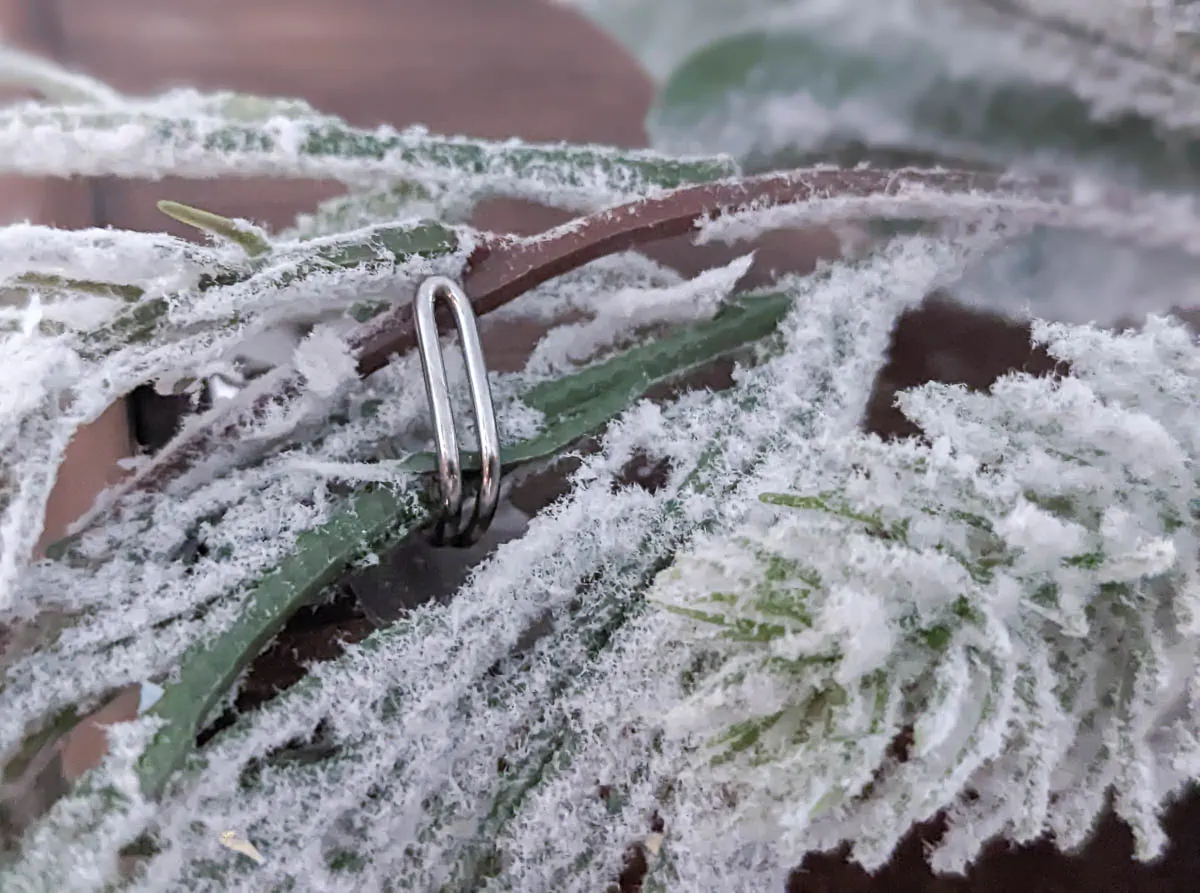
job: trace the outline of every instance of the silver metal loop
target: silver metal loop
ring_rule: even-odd
[[[435,544],[471,545],[488,529],[498,504],[501,468],[500,445],[486,367],[473,310],[469,300],[457,283],[443,275],[424,280],[417,291],[412,305],[419,353],[432,415],[438,464],[437,472],[441,497],[441,514],[434,533]],[[446,300],[454,312],[463,352],[480,447],[481,481],[470,519],[463,525],[463,491],[461,463],[434,310],[438,298]]]

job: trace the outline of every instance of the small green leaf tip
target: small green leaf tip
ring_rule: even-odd
[[[156,204],[159,210],[173,219],[196,228],[225,238],[241,246],[250,258],[268,253],[271,247],[269,241],[261,234],[242,222],[176,202],[168,200],[161,200]]]

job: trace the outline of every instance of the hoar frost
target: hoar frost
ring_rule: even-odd
[[[293,361],[298,372],[302,375],[311,391],[319,396],[329,397],[334,395],[340,387],[351,381],[357,380],[357,369],[355,361],[345,341],[331,328],[323,326],[315,328],[296,348],[293,355]]]
[[[1144,333],[1115,336],[1092,329],[1040,324],[1034,334],[1075,373],[1062,379],[1009,376],[987,395],[931,384],[900,397],[904,409],[931,441],[888,444],[861,434],[800,449],[760,480],[765,502],[737,526],[700,538],[659,580],[649,597],[689,622],[670,625],[676,646],[700,634],[714,666],[665,717],[664,731],[691,742],[686,770],[695,786],[733,790],[734,810],[791,859],[847,839],[866,868],[880,867],[912,823],[949,809],[949,830],[930,856],[935,870],[962,871],[993,834],[1030,842],[1051,831],[1064,849],[1084,843],[1113,787],[1117,812],[1134,830],[1138,858],[1155,858],[1166,842],[1159,824],[1161,804],[1188,783],[1198,759],[1196,545],[1193,531],[1196,412],[1192,384],[1200,351],[1180,325],[1153,318]],[[821,464],[821,491],[800,488],[788,469]],[[916,733],[906,760],[894,759],[885,748],[908,728]]]

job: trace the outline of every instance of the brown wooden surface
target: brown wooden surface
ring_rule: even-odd
[[[633,146],[644,142],[641,122],[650,97],[649,81],[617,46],[570,11],[544,0],[199,0],[0,0],[0,33],[13,42],[52,53],[129,91],[148,92],[175,84],[299,95],[356,123],[426,124],[436,131],[492,137],[594,141]],[[997,845],[967,879],[932,879],[921,862],[921,846],[937,828],[912,836],[892,865],[872,881],[834,856],[812,858],[794,878],[790,889],[810,893],[969,893],[1102,893],[1195,890],[1200,876],[1200,811],[1194,798],[1171,813],[1175,845],[1166,863],[1148,869],[1131,864],[1128,832],[1109,820],[1101,836],[1077,860],[1060,857],[1043,846],[1013,850]],[[166,223],[152,207],[165,196],[280,226],[333,187],[279,182],[187,183],[170,181],[156,184],[0,184],[0,216],[73,226],[93,223],[159,229]],[[985,386],[1006,368],[1020,367],[1029,360],[1023,328],[951,308],[935,308],[906,316],[872,418],[882,430],[904,430],[884,398],[885,391],[927,380],[932,368],[953,357],[972,386]],[[490,228],[530,232],[562,217],[550,211],[500,202],[482,210],[476,221]],[[766,252],[769,267],[808,267],[816,250],[828,253],[829,241],[774,239]],[[668,247],[679,266],[695,269],[729,255],[731,250],[701,256]],[[95,439],[93,459],[102,465],[113,443],[111,430]],[[77,498],[88,485],[75,480],[69,488]],[[313,646],[313,657],[326,657],[324,646]]]
[[[118,405],[111,408],[89,428],[79,433],[70,445],[47,509],[47,525],[39,548],[62,534],[67,524],[90,506],[96,492],[123,476],[115,461],[130,454],[132,446],[124,409]],[[91,184],[82,180],[39,180],[0,176],[0,224],[24,221],[67,228],[79,228],[94,225],[94,194]],[[33,51],[55,57],[56,43],[53,4],[32,0],[0,0],[0,39]],[[6,100],[20,98],[17,93],[0,94]]]

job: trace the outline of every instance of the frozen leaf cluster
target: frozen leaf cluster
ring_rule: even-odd
[[[854,857],[870,869],[883,864],[909,825],[949,809],[949,830],[930,857],[935,869],[961,872],[993,835],[1028,843],[1051,831],[1058,845],[1069,850],[1085,843],[1112,789],[1118,814],[1134,829],[1138,858],[1153,859],[1165,846],[1160,807],[1193,779],[1200,760],[1197,660],[1200,637],[1196,542],[1198,413],[1193,394],[1200,356],[1194,337],[1177,322],[1155,317],[1136,335],[1041,323],[1034,335],[1070,372],[1058,378],[1005,377],[986,395],[934,384],[901,395],[901,407],[926,432],[927,442],[884,443],[864,435],[798,445],[782,466],[761,477],[762,503],[740,525],[703,537],[660,578],[649,598],[691,621],[675,635],[708,639],[711,665],[687,679],[688,696],[665,716],[667,734],[705,741],[690,763],[696,785],[729,785],[737,812],[786,858],[852,841]]]
[[[429,605],[388,628],[221,734],[152,808],[126,790],[114,806],[112,785],[81,789],[59,803],[38,828],[58,842],[117,850],[152,829],[161,847],[134,888],[233,889],[299,877],[324,890],[347,882],[366,887],[399,876],[418,888],[485,881],[528,889],[586,889],[587,880],[617,871],[635,814],[586,834],[590,805],[580,804],[570,848],[561,844],[561,810],[553,804],[563,785],[580,797],[579,779],[613,758],[624,696],[640,698],[636,685],[646,681],[637,653],[625,656],[625,625],[647,608],[639,593],[661,563],[701,525],[717,524],[745,502],[735,498],[747,470],[762,464],[789,430],[851,429],[863,407],[895,316],[963,264],[963,249],[919,240],[899,244],[874,260],[791,283],[787,290],[797,307],[785,320],[773,358],[743,374],[741,388],[724,394],[696,394],[664,409],[645,403],[611,425],[603,451],[583,464],[571,497],[533,520],[525,536],[503,546],[449,605]],[[201,558],[185,573],[143,549],[136,564],[110,560],[103,565],[107,590],[129,593],[52,648],[9,669],[5,715],[35,716],[78,697],[85,667],[97,683],[143,678],[177,659],[179,645],[148,655],[145,642],[116,641],[135,621],[163,623],[189,594],[190,609],[154,639],[157,649],[217,634],[243,611],[236,593],[212,599],[244,571],[245,560]],[[230,472],[170,508],[181,537],[194,516],[252,480],[261,496],[243,496],[206,538],[210,548],[227,541],[240,554],[252,529],[314,484],[285,454],[256,471]],[[671,483],[656,494],[611,485],[633,456],[650,450],[672,463]],[[216,879],[201,868],[214,857],[224,828],[236,827],[268,857],[263,867],[224,861]],[[69,568],[40,567],[46,594],[80,588]],[[38,847],[14,869],[13,878],[64,878],[47,872]],[[331,755],[315,763],[286,755],[304,739]],[[146,573],[170,582],[171,593],[146,601]],[[288,524],[294,530],[326,518],[307,509]],[[388,379],[415,391],[405,362]],[[272,555],[289,542],[282,530],[269,536]],[[319,487],[314,494],[327,514],[334,494]],[[573,876],[570,866],[586,855],[591,866]],[[329,440],[345,438],[335,424]],[[497,774],[497,759],[512,767]]]
[[[1039,321],[1033,337],[1062,362],[1055,377],[1007,376],[986,393],[930,384],[898,399],[925,439],[885,443],[858,430],[897,319],[940,287],[991,305],[1032,304],[1063,320],[1071,281],[1094,302],[1074,320],[1192,298],[1200,216],[1175,136],[1195,130],[1196,89],[1129,17],[1088,15],[1096,32],[1145,39],[1136,58],[1057,23],[1082,18],[1082,3],[889,0],[868,16],[844,0],[791,3],[747,0],[663,28],[678,12],[622,2],[595,13],[625,20],[667,77],[649,124],[666,152],[446,138],[417,129],[356,128],[301,101],[187,91],[137,99],[25,55],[0,53],[0,72],[48,97],[0,110],[0,172],[62,176],[268,176],[336,179],[349,190],[278,232],[163,199],[163,212],[204,232],[202,245],[161,235],[17,225],[0,230],[0,623],[20,633],[0,656],[0,824],[47,735],[127,686],[143,686],[138,719],[113,727],[108,757],[0,849],[0,890],[601,890],[623,871],[632,844],[649,856],[645,890],[777,889],[804,854],[848,841],[864,866],[882,865],[911,823],[948,810],[951,829],[930,857],[935,869],[961,872],[993,837],[1081,846],[1111,793],[1145,860],[1163,851],[1162,807],[1200,774],[1196,463],[1200,348],[1179,322],[1153,316],[1138,333]],[[751,254],[687,279],[633,251],[606,257],[530,290],[492,315],[545,327],[524,369],[490,377],[507,463],[539,474],[595,436],[560,497],[474,569],[453,598],[413,609],[251,711],[234,709],[248,664],[300,608],[328,599],[345,568],[370,566],[430,519],[431,430],[418,357],[409,352],[363,379],[344,336],[437,272],[457,277],[483,234],[461,223],[481,197],[509,194],[584,212],[781,165],[805,199],[696,220],[695,241],[738,240],[783,226],[886,224],[887,239],[863,230],[856,255],[751,292],[739,291]],[[236,434],[157,490],[111,495],[48,560],[33,560],[46,500],[70,436],[134,386],[194,395],[198,411],[186,424]],[[1079,125],[1065,142],[1044,129],[995,136],[928,112],[930,94],[956,106],[1049,94],[1051,119]],[[1057,176],[1023,192],[1019,176],[977,189],[971,176],[935,167],[834,168],[854,141]],[[646,393],[718,358],[736,360],[732,388],[647,400]],[[812,61],[835,87],[884,84],[892,94],[823,92],[804,79]],[[1100,144],[1092,138],[1118,116],[1136,117],[1132,140]],[[450,349],[447,366],[455,408],[468,405],[462,359]],[[651,459],[663,473],[654,488],[629,485],[627,469]],[[204,395],[214,375],[246,387],[227,401]],[[730,88],[696,57],[754,76]],[[264,859],[241,859],[222,844],[231,831]],[[908,82],[890,70],[915,58],[925,66]],[[882,34],[888,51],[854,66]],[[740,157],[677,155],[724,148]]]

